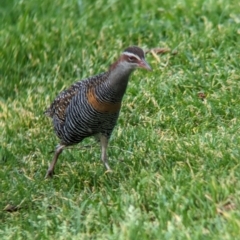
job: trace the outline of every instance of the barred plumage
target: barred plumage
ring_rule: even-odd
[[[55,132],[60,140],[60,144],[57,146],[53,160],[47,172],[46,177],[51,177],[53,174],[55,165],[59,155],[62,151],[64,147],[79,143],[85,138],[91,136],[96,136],[99,138],[101,146],[102,154],[101,158],[106,168],[110,170],[107,159],[107,149],[108,141],[116,124],[121,106],[121,102],[127,86],[129,77],[133,70],[139,67],[149,70],[151,69],[144,58],[144,53],[141,48],[133,46],[126,48],[118,60],[110,66],[109,71],[86,79],[75,83],[68,89],[60,93],[50,106],[46,111],[46,115],[52,118]]]

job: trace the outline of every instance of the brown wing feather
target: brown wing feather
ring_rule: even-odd
[[[52,118],[55,116],[61,121],[59,122],[64,122],[65,120],[66,114],[66,110],[72,99],[79,91],[80,90],[80,86],[77,84],[73,84],[70,88],[60,93],[50,106],[45,112],[46,115]]]

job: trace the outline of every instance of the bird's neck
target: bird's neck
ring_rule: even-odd
[[[131,74],[133,71],[133,69],[125,65],[120,63],[116,63],[110,67],[108,80],[107,81],[109,86],[114,94],[116,99],[119,99],[120,102],[126,90],[128,83],[129,78]]]

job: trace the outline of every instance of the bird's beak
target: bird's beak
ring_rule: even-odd
[[[145,59],[141,59],[141,61],[140,61],[138,66],[141,68],[143,68],[149,71],[152,71],[152,69],[148,63],[147,63]]]

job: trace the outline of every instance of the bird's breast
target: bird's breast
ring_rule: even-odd
[[[121,107],[121,102],[116,102],[116,103],[104,101],[99,100],[99,99],[96,94],[94,89],[92,88],[90,88],[87,92],[87,100],[89,104],[90,104],[92,108],[98,112],[102,113],[106,113],[113,114],[119,112]]]

